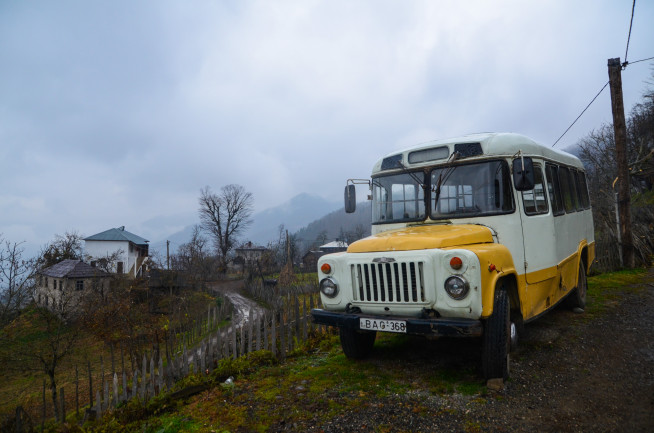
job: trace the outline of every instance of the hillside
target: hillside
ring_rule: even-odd
[[[371,211],[371,202],[366,201],[357,204],[356,212],[352,214],[345,213],[344,208],[332,212],[316,220],[294,233],[301,246],[301,250],[305,250],[311,247],[316,247],[324,241],[329,242],[337,239],[341,240],[345,240],[349,242],[370,235]]]

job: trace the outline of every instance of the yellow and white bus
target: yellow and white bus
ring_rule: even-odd
[[[583,165],[575,156],[543,146],[522,135],[507,133],[487,133],[431,142],[384,157],[375,164],[371,180],[349,180],[345,190],[346,211],[353,212],[356,206],[355,183],[367,183],[372,193],[372,235],[351,244],[346,252],[325,255],[317,262],[323,308],[312,310],[314,323],[338,327],[343,351],[350,358],[366,357],[373,347],[377,331],[413,334],[429,337],[481,337],[482,368],[485,378],[507,378],[509,368],[509,351],[515,346],[521,325],[538,317],[564,300],[571,307],[584,308],[586,300],[586,275],[595,257],[594,230],[587,185]]]

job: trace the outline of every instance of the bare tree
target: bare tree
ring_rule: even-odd
[[[230,184],[221,188],[220,194],[213,193],[208,186],[202,189],[199,201],[200,206],[199,211],[202,229],[210,235],[212,239],[221,264],[221,271],[225,271],[229,254],[235,246],[239,235],[250,225],[253,203],[252,194],[239,185]]]
[[[41,269],[49,267],[62,261],[68,259],[82,259],[82,244],[83,236],[75,231],[67,232],[63,235],[55,235],[55,239],[49,244],[43,247],[39,255],[38,262],[38,267]]]
[[[81,327],[73,325],[74,319],[77,315],[80,298],[71,290],[63,290],[56,305],[50,308],[36,307],[25,310],[7,326],[0,331],[0,362],[3,368],[23,372],[28,371],[44,373],[49,379],[49,386],[57,420],[61,420],[57,395],[57,378],[63,362],[72,355],[76,348]]]
[[[34,281],[32,277],[34,269],[34,260],[27,260],[23,258],[23,252],[22,243],[13,243],[3,239],[0,235],[0,328],[10,322],[19,312],[33,298]]]

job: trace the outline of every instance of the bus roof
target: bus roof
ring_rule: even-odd
[[[372,174],[374,175],[384,171],[399,169],[397,162],[401,162],[405,168],[415,168],[445,163],[452,153],[463,148],[471,149],[469,155],[456,160],[467,160],[486,159],[490,157],[512,157],[522,150],[523,156],[540,157],[567,165],[583,169],[581,161],[576,157],[566,152],[541,145],[523,135],[512,133],[478,133],[452,138],[427,142],[405,150],[393,152],[381,159],[375,164]]]

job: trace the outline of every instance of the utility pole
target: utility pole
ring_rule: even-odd
[[[627,159],[626,138],[626,127],[622,89],[621,72],[622,66],[619,58],[608,59],[608,69],[612,109],[615,140],[618,178],[618,209],[620,224],[620,236],[622,240],[621,250],[624,264],[629,268],[635,267],[633,238],[632,236],[631,219],[630,184]]]
[[[170,262],[169,251],[169,247],[170,241],[168,240],[166,241],[167,245],[167,270],[171,269],[170,268]]]

